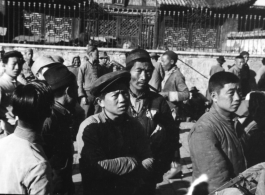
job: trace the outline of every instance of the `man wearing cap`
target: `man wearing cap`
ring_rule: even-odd
[[[21,53],[17,51],[11,51],[6,53],[5,53],[3,57],[3,63],[5,70],[3,74],[0,78],[0,125],[1,123],[0,130],[0,137],[3,137],[13,133],[14,130],[16,125],[16,117],[12,114],[11,96],[14,91],[18,85],[22,84],[16,80],[21,71],[23,63],[24,63],[23,57]]]
[[[29,48],[27,49],[26,50],[24,54],[24,58],[25,62],[23,65],[21,73],[18,78],[18,79],[21,83],[25,85],[26,84],[31,81],[35,79],[35,77],[31,70],[31,68],[34,62],[33,59],[33,50]]]
[[[154,67],[154,71],[153,71],[151,80],[149,81],[149,85],[150,85],[156,89],[157,91],[161,91],[161,83],[164,77],[164,71],[162,67],[161,63],[158,62],[159,55],[158,55],[155,53],[151,53],[150,55],[152,63]]]
[[[211,67],[209,75],[211,76],[216,73],[218,72],[222,72],[225,71],[223,67],[222,66],[226,61],[224,57],[225,56],[220,56],[215,60],[217,60],[217,64]]]
[[[52,109],[52,113],[50,117],[45,120],[42,131],[42,135],[44,142],[44,150],[51,165],[53,172],[54,194],[73,194],[74,190],[74,185],[72,181],[72,165],[73,161],[72,144],[72,131],[71,129],[73,121],[73,117],[72,114],[76,104],[77,100],[77,90],[76,79],[73,73],[68,70],[67,67],[61,64],[56,64],[48,69],[44,74],[44,78],[51,87],[54,93],[55,99],[55,103]]]
[[[88,45],[87,50],[87,54],[89,58],[89,61],[84,62],[86,63],[80,65],[78,76],[77,83],[78,81],[78,96],[80,101],[80,105],[83,109],[84,110],[84,114],[83,119],[87,118],[90,114],[91,115],[98,110],[98,105],[94,106],[95,97],[92,95],[90,93],[92,83],[100,76],[99,73],[99,69],[98,50],[96,46]]]
[[[191,120],[195,120],[196,121],[205,113],[206,107],[209,104],[207,98],[203,96],[195,86],[194,86],[190,88],[191,97],[186,103],[186,104],[189,108],[189,114],[191,118]]]
[[[45,80],[44,76],[43,76],[44,74],[52,65],[59,64],[59,62],[53,59],[52,56],[42,56],[38,58],[37,58],[35,62],[33,64],[31,68],[31,70],[35,77],[39,80]]]
[[[98,104],[102,107],[102,112],[91,116],[84,121],[81,125],[77,136],[78,148],[79,154],[81,151],[80,168],[84,190],[84,194],[97,195],[103,195],[107,194],[114,195],[135,194],[141,183],[142,178],[149,174],[152,169],[153,161],[149,144],[148,139],[145,135],[140,124],[134,119],[130,117],[126,114],[129,104],[129,100],[128,87],[130,78],[130,74],[125,71],[119,71],[106,74],[96,80],[91,87],[91,94],[95,96]]]
[[[173,160],[174,152],[178,146],[178,128],[175,124],[169,107],[165,99],[157,93],[150,91],[148,83],[150,80],[152,75],[153,69],[149,54],[146,50],[140,49],[135,49],[129,53],[126,59],[126,69],[130,72],[131,76],[129,92],[130,96],[130,104],[128,114],[139,121],[144,129],[144,133],[149,137],[152,151],[156,163],[151,176],[145,181],[145,185],[142,186],[140,190],[140,194],[155,194],[156,184],[162,181],[162,177],[165,172],[170,169],[170,164]]]

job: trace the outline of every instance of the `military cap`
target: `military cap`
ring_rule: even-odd
[[[22,53],[18,51],[14,50],[12,51],[11,51],[4,53],[3,58],[3,62],[6,63],[7,63],[8,58],[12,57],[16,57],[24,60]]]
[[[97,49],[97,47],[93,45],[88,44],[87,47],[87,53],[89,53]]]
[[[171,51],[167,51],[162,55],[166,55],[168,56],[173,60],[174,60],[175,63],[178,59],[178,56],[175,52]]]
[[[143,59],[151,62],[150,56],[148,52],[146,50],[142,49],[135,49],[130,52],[129,53],[127,56],[126,61],[126,65],[133,61]]]
[[[117,82],[121,82],[129,86],[130,77],[130,73],[126,71],[115,71],[117,72],[112,72],[104,75],[100,77],[96,80],[93,82],[90,93],[95,96],[97,97],[108,88],[113,85],[119,83]]]
[[[31,68],[32,73],[35,75],[38,73],[41,68],[55,64],[59,64],[59,62],[58,62],[51,57],[53,56],[42,56],[38,58],[37,58],[35,62],[33,64]]]
[[[240,56],[248,55],[250,54],[246,51],[242,51],[240,54]]]
[[[51,67],[44,73],[44,77],[47,82],[51,87],[53,91],[55,91],[60,88],[69,86],[75,82],[76,82],[76,79],[74,74],[70,71],[69,71],[67,67],[61,64],[58,64]]]
[[[106,52],[100,52],[99,54],[99,58],[104,58],[109,59],[109,57]]]

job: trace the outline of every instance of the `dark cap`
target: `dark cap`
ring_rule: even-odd
[[[250,54],[246,51],[242,51],[240,54],[240,56],[248,55]]]
[[[178,56],[175,52],[171,51],[167,51],[162,55],[166,55],[168,56],[173,60],[174,60],[175,63],[178,59]]]
[[[6,52],[3,56],[3,62],[6,63],[7,63],[8,58],[12,57],[16,57],[22,59],[23,59],[23,56],[21,52],[14,50],[12,51]]]
[[[71,72],[69,71],[67,67],[61,64],[57,64],[53,66],[52,66],[44,73],[44,77],[47,82],[51,87],[53,91],[55,91],[60,88],[69,86],[75,82],[76,82],[76,80],[75,75]]]
[[[196,91],[196,92],[200,91],[194,86],[192,88],[191,86],[190,92]]]
[[[87,53],[89,53],[96,50],[97,48],[97,47],[93,45],[89,45],[88,43],[87,48]]]
[[[136,49],[132,50],[132,51],[128,53],[126,60],[126,65],[133,61],[138,60],[146,60],[151,62],[151,59],[149,54],[146,50],[142,49]]]
[[[115,71],[117,72],[112,72],[104,75],[100,77],[96,80],[93,82],[90,93],[95,96],[97,97],[108,88],[113,85],[119,83],[117,82],[121,82],[129,86],[130,77],[130,73],[126,71]]]
[[[227,61],[225,59],[224,56],[219,56],[217,59],[218,62],[223,63]]]

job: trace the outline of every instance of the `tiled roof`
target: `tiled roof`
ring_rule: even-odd
[[[174,5],[186,7],[201,7],[218,8],[222,8],[231,6],[235,5],[239,5],[253,2],[253,4],[255,0],[157,0],[160,5]]]

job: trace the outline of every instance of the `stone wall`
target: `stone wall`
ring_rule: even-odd
[[[185,52],[181,51],[176,53],[180,54],[179,55],[179,59],[186,63],[190,66],[198,71],[202,74],[209,78],[209,73],[211,66],[216,64],[216,58],[221,55],[225,56],[226,61],[223,66],[228,71],[228,65],[234,65],[234,57],[239,54],[223,53],[209,53]],[[86,54],[84,46],[79,48],[77,47],[47,46],[20,45],[10,44],[8,45],[0,44],[0,46],[3,46],[4,50],[7,51],[15,49],[24,52],[25,49],[30,47],[30,48],[34,49],[34,59],[40,56],[45,55],[58,55],[62,56],[65,60],[65,65],[67,66],[71,65],[74,56],[80,56],[81,60]],[[204,95],[207,88],[208,83],[208,79],[205,78],[180,61],[179,60],[177,64],[186,79],[186,83],[189,87],[196,86]],[[122,49],[100,48],[99,51],[107,51],[108,55],[110,56],[110,60],[115,60],[121,64],[125,66],[125,53],[131,50]],[[250,56],[249,64],[253,77],[262,65],[261,61],[263,56]],[[159,50],[153,51],[148,49],[149,52],[156,52],[161,54],[165,51]]]

